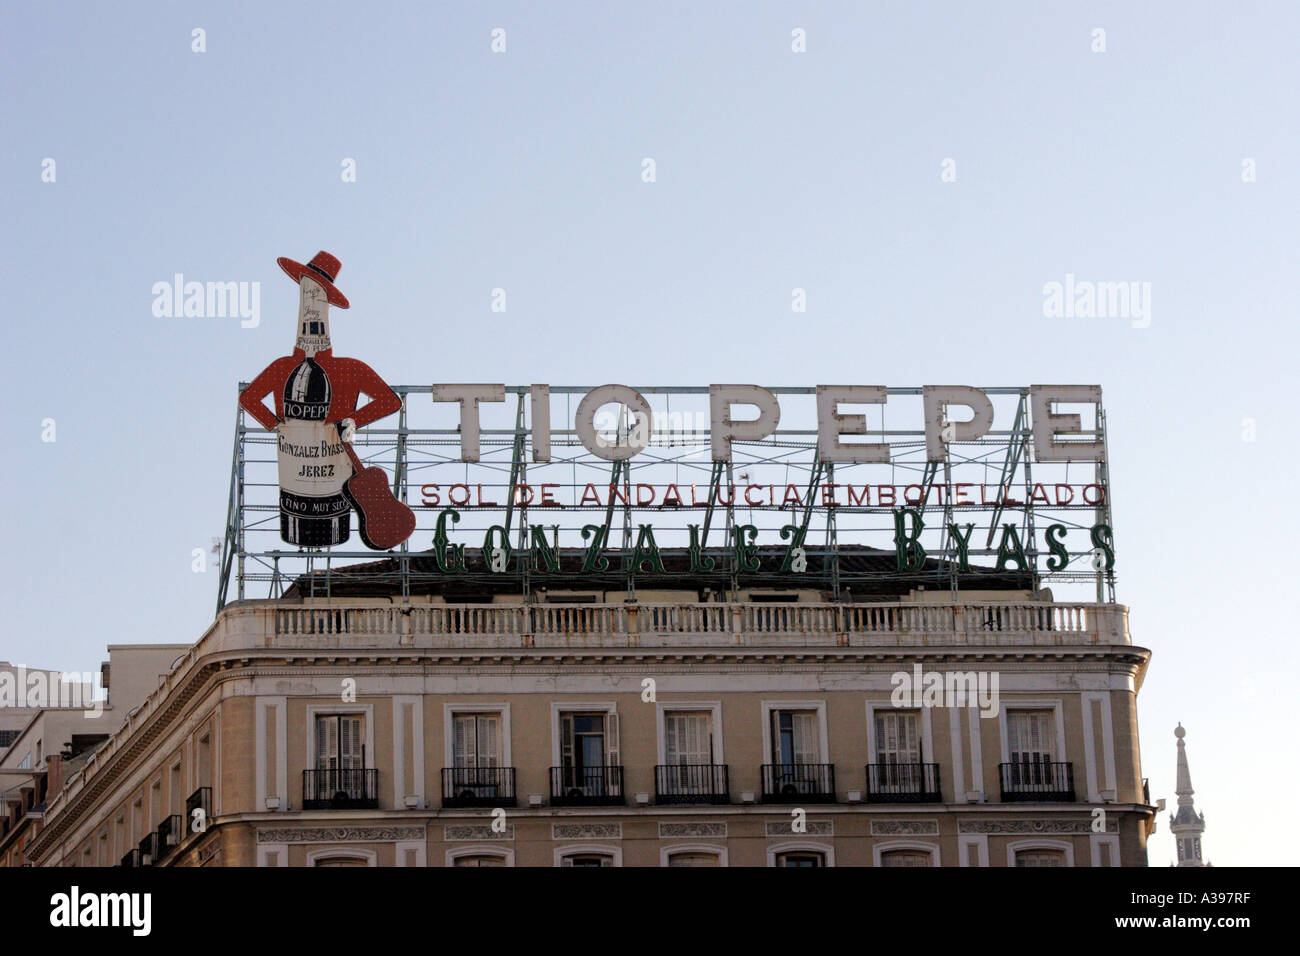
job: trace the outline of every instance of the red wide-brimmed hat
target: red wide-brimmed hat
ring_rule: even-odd
[[[328,302],[332,305],[341,308],[349,308],[349,302],[345,295],[335,287],[334,281],[341,268],[341,262],[335,257],[321,250],[310,262],[304,265],[286,257],[280,257],[276,260],[280,266],[295,282],[299,282],[304,273],[326,289]]]

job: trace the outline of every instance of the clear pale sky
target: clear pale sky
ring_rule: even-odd
[[[213,617],[217,572],[192,573],[190,551],[223,534],[236,387],[290,348],[298,294],[274,259],[334,252],[352,309],[331,315],[338,351],[363,357],[390,382],[995,384],[1100,383],[1108,408],[1119,600],[1131,606],[1133,640],[1155,654],[1139,698],[1144,773],[1173,806],[1174,724],[1184,723],[1207,856],[1215,865],[1295,863],[1296,836],[1268,819],[1298,787],[1293,701],[1297,674],[1292,497],[1300,156],[1295,3],[993,4],[726,3],[312,4],[5,4],[0,17],[0,196],[7,526],[0,660],[93,671],[110,643],[195,641]],[[261,282],[261,321],[154,317],[152,287],[180,272],[189,280]],[[1044,317],[1043,287],[1070,274],[1081,280],[1151,283],[1151,320]],[[1153,866],[1174,859],[1166,814],[1149,848]],[[807,289],[807,313],[791,314],[792,288]],[[489,310],[494,287],[508,289],[508,312]],[[807,53],[791,52],[793,29],[806,30]],[[506,29],[506,53],[489,49],[495,27]],[[643,158],[656,160],[657,182],[641,181]],[[206,30],[206,53],[191,51],[193,29]],[[356,160],[356,182],[342,182],[343,160]],[[944,159],[955,160],[956,181],[940,180]],[[43,160],[54,159],[55,182],[42,182]]]

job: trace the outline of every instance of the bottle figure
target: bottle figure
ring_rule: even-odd
[[[328,547],[348,541],[352,505],[344,494],[344,485],[354,472],[345,442],[351,442],[355,430],[398,410],[402,400],[368,365],[354,359],[333,357],[329,329],[329,305],[348,309],[348,299],[333,285],[341,264],[336,258],[322,251],[305,265],[283,257],[276,261],[300,286],[298,333],[293,354],[273,361],[240,395],[240,406],[277,437],[281,539],[301,547]],[[359,410],[355,405],[362,392],[372,399]],[[263,401],[269,394],[275,400],[274,414]]]

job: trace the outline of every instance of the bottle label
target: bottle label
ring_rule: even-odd
[[[335,426],[311,421],[287,420],[277,427],[278,469],[281,509],[287,513],[303,517],[331,517],[347,511],[350,506],[341,493],[345,481],[352,476],[352,467]]]

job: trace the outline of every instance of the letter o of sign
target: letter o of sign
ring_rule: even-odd
[[[630,387],[614,384],[606,384],[598,387],[587,393],[581,401],[575,414],[575,428],[584,447],[592,454],[607,461],[628,460],[648,446],[651,433],[652,411],[646,399],[638,392]],[[632,413],[634,420],[629,427],[626,444],[612,444],[599,436],[594,425],[595,414],[602,406],[613,403],[626,405]]]

